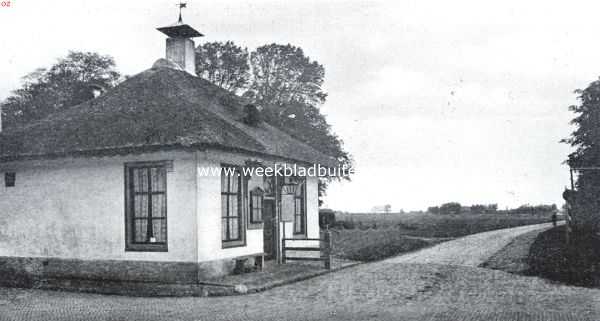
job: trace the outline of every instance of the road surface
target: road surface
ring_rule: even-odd
[[[552,227],[552,223],[546,223],[485,232],[467,236],[450,241],[442,243],[436,246],[386,260],[385,263],[415,263],[434,264],[457,265],[477,267],[512,241],[516,236],[536,230],[543,230]]]
[[[0,320],[242,320],[446,320],[450,321],[467,320],[600,320],[600,290],[557,285],[535,277],[526,277],[476,267],[479,263],[516,236],[542,226],[536,226],[483,233],[456,240],[414,253],[378,262],[361,265],[301,282],[284,286],[260,293],[242,296],[209,298],[138,298],[77,293],[0,288]]]

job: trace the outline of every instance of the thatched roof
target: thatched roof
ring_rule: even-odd
[[[269,124],[262,122],[255,127],[242,123],[244,102],[238,97],[202,79],[171,68],[156,66],[130,78],[100,97],[22,127],[0,133],[0,162],[28,159],[91,155],[114,155],[166,149],[194,149],[215,148],[274,156],[290,160],[334,166],[334,159],[321,153]]]

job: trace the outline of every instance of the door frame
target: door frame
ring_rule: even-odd
[[[266,254],[270,254],[270,256],[266,256],[266,258],[271,259],[278,259],[278,236],[277,205],[277,201],[273,198],[263,198],[263,207],[271,206],[272,206],[272,215],[270,219],[271,221],[271,241],[270,239],[271,245],[271,253],[264,253]],[[266,224],[263,224],[263,240],[265,243],[265,235],[267,228]],[[263,245],[263,251],[264,249],[264,243]]]

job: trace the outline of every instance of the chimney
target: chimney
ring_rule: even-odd
[[[175,63],[188,73],[195,75],[195,44],[192,38],[204,36],[202,34],[190,26],[182,22],[181,13],[181,8],[185,8],[185,4],[180,4],[180,13],[178,22],[174,25],[158,28],[156,29],[169,37],[166,40],[166,59]]]

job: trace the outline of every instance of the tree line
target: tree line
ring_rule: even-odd
[[[466,213],[481,214],[492,214],[496,213],[511,214],[522,214],[543,215],[547,214],[549,215],[558,211],[556,204],[547,205],[543,204],[537,205],[533,205],[525,204],[518,207],[504,210],[499,210],[497,204],[476,204],[468,206],[464,206],[457,202],[450,202],[437,206],[432,206],[427,209],[427,212],[434,214],[441,214],[445,215],[452,214],[462,214]]]

